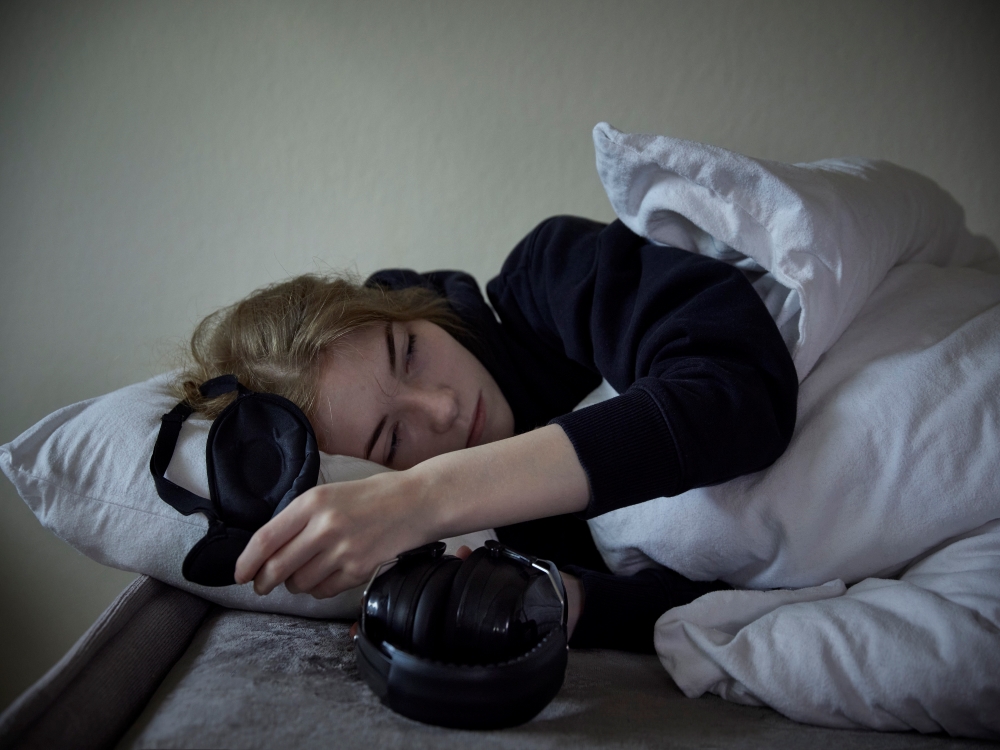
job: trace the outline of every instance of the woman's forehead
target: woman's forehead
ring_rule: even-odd
[[[321,365],[323,367],[333,366],[339,363],[358,360],[370,362],[386,355],[385,351],[387,332],[395,324],[378,322],[357,328],[341,336],[324,350]]]
[[[326,352],[321,360],[318,386],[321,397],[338,402],[343,402],[366,394],[388,396],[391,389],[392,373],[390,365],[389,339],[394,337],[387,335],[386,326],[369,326],[364,329],[351,332],[338,341],[336,346]]]

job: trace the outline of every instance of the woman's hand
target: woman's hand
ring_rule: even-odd
[[[318,598],[329,597],[365,582],[379,563],[395,558],[401,552],[444,538],[558,514],[584,510],[589,499],[589,484],[569,439],[559,425],[550,425],[519,436],[433,457],[406,471],[381,474],[362,480],[317,486],[304,493],[253,535],[237,562],[235,577],[238,584],[253,580],[256,593],[265,595],[283,582],[292,593],[307,592]]]
[[[429,504],[422,502],[418,483],[406,472],[377,475],[363,480],[319,485],[305,492],[255,534],[237,561],[235,577],[238,584],[253,580],[256,593],[266,595],[283,582],[291,593],[309,593],[318,598],[330,597],[365,582],[379,563],[392,559],[400,553],[438,538]]]

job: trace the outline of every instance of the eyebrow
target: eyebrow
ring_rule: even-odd
[[[394,334],[392,328],[392,322],[387,322],[385,328],[385,338],[391,372],[395,375],[396,367],[396,351]],[[386,423],[387,417],[383,416],[373,432],[367,444],[365,452],[365,459],[369,460],[374,447],[377,442]]]

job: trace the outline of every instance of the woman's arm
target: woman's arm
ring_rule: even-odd
[[[588,506],[589,490],[586,475],[567,436],[559,425],[550,425],[508,439],[431,458],[406,471],[386,473],[357,481],[320,485],[304,493],[254,535],[236,565],[236,582],[253,581],[256,593],[267,594],[283,581],[292,592],[308,592],[322,599],[365,582],[377,565],[404,551],[438,539],[552,515],[577,512]]]
[[[562,426],[573,445],[590,482],[591,496],[587,518],[642,501],[716,483],[767,467],[785,450],[794,429],[798,380],[792,359],[763,302],[741,271],[719,261],[674,248],[653,245],[617,221],[607,226],[572,217],[556,217],[541,224],[517,246],[486,290],[507,334],[531,354],[535,376],[543,380],[556,363],[568,361],[606,378],[621,396],[578,411],[563,410],[548,418]]]

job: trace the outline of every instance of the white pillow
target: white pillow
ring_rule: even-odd
[[[347,618],[357,616],[361,587],[321,601],[307,594],[292,595],[282,585],[263,598],[253,593],[252,584],[216,588],[200,586],[184,579],[180,572],[184,556],[207,531],[207,519],[200,514],[184,517],[158,496],[148,466],[162,416],[176,403],[168,388],[174,374],[168,373],[102,396],[65,407],[53,413],[0,449],[0,467],[44,526],[90,558],[115,568],[143,573],[226,607],[322,618]],[[200,495],[208,498],[205,447],[211,421],[191,417],[184,425],[166,477]],[[320,483],[358,479],[388,470],[376,463],[348,457],[321,455]],[[476,548],[495,536],[491,530],[446,540],[450,554],[463,544]]]

